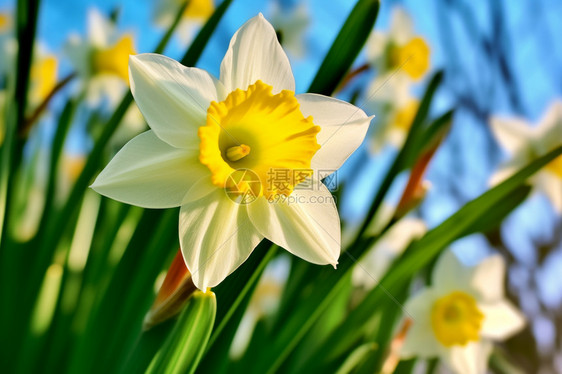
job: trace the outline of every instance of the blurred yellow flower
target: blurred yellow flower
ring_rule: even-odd
[[[410,39],[405,45],[390,45],[388,53],[388,67],[390,70],[401,69],[407,73],[412,79],[417,80],[423,77],[429,69],[430,65],[430,48],[421,36]]]
[[[407,12],[402,7],[398,7],[393,10],[389,32],[373,31],[370,36],[367,42],[367,53],[370,64],[376,68],[378,75],[383,75],[391,73],[396,74],[404,74],[413,80],[418,80],[424,77],[430,68],[430,48],[426,41],[420,36],[415,35],[413,28],[413,21]]]
[[[213,14],[215,7],[213,0],[191,0],[184,11],[176,32],[178,38],[182,45],[187,45],[192,39],[196,32],[207,19]],[[180,8],[184,2],[183,0],[156,0],[156,8],[154,12],[154,23],[160,27],[165,28],[170,26],[174,20]]]
[[[183,17],[191,19],[205,20],[213,14],[215,8],[213,0],[190,0],[183,14]]]
[[[6,13],[0,13],[0,33],[2,33],[6,32],[9,28],[11,24],[10,20],[11,20],[10,16]]]
[[[404,133],[404,138],[410,129],[414,119],[419,107],[419,100],[415,99],[411,99],[404,107],[398,108],[394,115],[394,119],[391,125],[392,125],[399,130],[402,130]]]
[[[104,99],[108,99],[110,106],[116,105],[121,99],[128,87],[128,59],[130,55],[136,54],[133,35],[129,33],[119,33],[116,23],[95,9],[90,9],[88,13],[88,34],[86,38],[71,33],[65,47],[65,52],[81,80],[82,85],[86,92],[86,101],[91,106],[98,106]]]
[[[36,104],[42,102],[51,92],[57,83],[57,71],[58,61],[54,55],[46,55],[38,58],[33,62],[30,74],[30,98],[31,102]]]
[[[130,35],[125,35],[112,46],[104,48],[94,49],[92,57],[92,69],[95,74],[114,74],[128,84],[128,59],[130,55],[136,54],[134,47],[133,37]]]

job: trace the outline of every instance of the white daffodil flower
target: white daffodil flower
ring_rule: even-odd
[[[398,149],[402,147],[406,139],[419,108],[419,100],[413,97],[409,92],[410,87],[405,78],[399,76],[393,81],[385,82],[378,78],[374,80],[367,91],[373,98],[365,101],[365,107],[368,112],[379,114],[375,121],[370,139],[370,149],[375,154],[379,153],[388,145]]]
[[[402,147],[411,126],[420,102],[410,94],[412,84],[425,76],[430,66],[430,49],[424,39],[414,33],[412,20],[403,8],[398,7],[393,10],[390,27],[387,33],[376,31],[372,32],[367,42],[367,58],[370,65],[375,68],[377,76],[370,84],[366,92],[365,107],[368,112],[377,112],[377,118],[371,138],[371,150],[375,153],[380,153],[387,144],[397,148]]]
[[[495,185],[512,175],[530,162],[554,149],[562,144],[562,100],[556,100],[551,105],[547,112],[535,127],[523,120],[516,118],[509,119],[497,117],[491,118],[491,129],[495,138],[511,157],[510,161],[503,165],[491,178],[491,184]],[[562,155],[553,160],[531,178],[530,183],[534,186],[535,190],[544,193],[550,200],[554,208],[558,213],[562,213]]]
[[[221,65],[219,80],[199,68],[188,68],[169,58],[154,54],[131,56],[129,65],[132,93],[151,130],[132,139],[113,159],[97,178],[92,187],[101,194],[123,202],[149,208],[180,207],[179,232],[182,253],[195,285],[202,290],[217,285],[247,259],[256,245],[265,237],[294,254],[312,263],[336,265],[340,252],[340,226],[338,213],[331,194],[318,178],[338,169],[362,142],[371,120],[361,109],[340,100],[316,94],[295,94],[295,82],[288,59],[277,40],[274,29],[260,14],[243,25],[233,37]]]
[[[372,32],[367,42],[367,57],[370,63],[376,68],[378,75],[382,76],[388,73],[404,75],[408,77],[412,80],[418,80],[424,77],[428,71],[430,66],[430,48],[423,38],[415,34],[412,20],[406,11],[400,7],[396,7],[393,11],[389,31],[385,33],[377,31]]]
[[[86,100],[91,106],[98,106],[106,97],[112,107],[117,104],[127,90],[128,76],[128,56],[135,53],[134,42],[131,34],[119,34],[114,23],[95,9],[90,9],[88,13],[88,36],[86,41],[80,35],[71,34],[65,47],[65,51],[81,79],[87,91]]]
[[[433,272],[431,285],[409,299],[405,305],[405,310],[411,315],[413,322],[404,342],[401,352],[403,358],[419,357],[424,358],[438,357],[456,373],[471,374],[481,374],[485,373],[493,342],[505,340],[524,327],[524,316],[505,298],[504,291],[505,262],[500,255],[490,256],[474,267],[468,267],[462,264],[452,251],[447,251],[439,259]]]
[[[358,263],[355,267],[352,274],[352,281],[355,286],[371,289],[380,281],[396,258],[401,255],[406,248],[413,240],[418,239],[425,234],[427,228],[423,220],[412,217],[405,217],[392,226],[375,244]]]
[[[180,43],[184,46],[188,45],[192,40],[196,33],[213,13],[215,9],[214,0],[190,0],[185,9],[178,25],[176,35],[178,36]],[[171,25],[185,0],[158,0],[156,3],[155,16],[154,21],[157,26],[167,28]]]

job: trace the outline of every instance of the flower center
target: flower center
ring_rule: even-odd
[[[428,71],[430,63],[429,64],[430,51],[429,47],[422,37],[415,37],[403,46],[393,45],[390,48],[388,56],[388,64],[390,69],[395,69],[400,68],[410,76],[411,78],[416,80],[421,78]]]
[[[187,6],[183,14],[184,18],[201,20],[205,20],[211,16],[214,11],[214,7],[213,0],[191,0]]]
[[[31,93],[32,101],[40,102],[46,98],[55,86],[56,84],[57,59],[53,56],[49,56],[40,59],[33,63],[30,74],[31,82]]]
[[[404,130],[402,131],[408,132],[413,122],[414,118],[417,113],[419,106],[419,100],[412,99],[403,107],[398,110],[395,115],[394,120],[394,126],[399,129]]]
[[[469,342],[478,340],[483,318],[483,314],[478,308],[475,299],[471,296],[463,292],[456,291],[437,300],[433,306],[431,314],[431,324],[436,337],[444,346],[449,347],[455,345],[465,345]]]
[[[545,169],[550,172],[562,179],[562,156],[559,156],[545,166]]]
[[[10,25],[10,19],[8,15],[9,14],[1,13],[0,14],[0,32],[4,32],[7,31]]]
[[[199,128],[200,148],[200,162],[208,167],[212,174],[212,184],[222,188],[234,188],[228,182],[236,170],[251,170],[253,174],[257,175],[261,184],[259,195],[263,194],[268,198],[276,194],[290,195],[296,185],[312,175],[310,168],[312,158],[320,146],[315,138],[321,127],[314,125],[312,116],[305,118],[300,110],[300,106],[292,91],[285,90],[273,96],[272,87],[258,80],[245,91],[238,89],[230,93],[224,101],[211,103],[207,111],[207,124]]]
[[[92,70],[94,74],[108,74],[115,75],[127,82],[128,82],[128,63],[129,55],[135,54],[133,43],[133,39],[131,35],[125,35],[112,46],[105,48],[101,48],[94,51],[92,57]]]

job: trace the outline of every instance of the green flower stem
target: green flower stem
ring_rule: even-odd
[[[149,366],[147,373],[154,374],[164,373],[169,374],[178,373],[194,373],[205,349],[213,327],[216,310],[216,299],[214,293],[209,291],[205,293],[197,291],[190,299],[186,307],[168,338]]]

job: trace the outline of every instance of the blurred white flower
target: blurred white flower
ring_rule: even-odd
[[[412,80],[418,80],[424,77],[428,71],[430,66],[430,48],[424,39],[414,33],[412,20],[406,11],[400,7],[396,7],[393,11],[391,21],[390,28],[387,33],[376,31],[372,32],[367,42],[367,56],[369,63],[375,67],[379,76],[383,76],[390,73],[394,73],[407,76]]]
[[[310,22],[307,6],[303,3],[289,7],[283,7],[280,1],[275,1],[273,4],[272,17],[271,22],[274,27],[281,36],[281,43],[284,48],[291,55],[297,58],[303,58],[306,52],[305,37],[304,33]]]
[[[368,289],[372,288],[380,281],[396,258],[401,255],[408,245],[414,240],[418,239],[425,234],[427,228],[423,220],[412,217],[405,217],[392,226],[376,243],[365,255],[358,263],[355,267],[352,274],[352,280],[354,285]]]
[[[88,33],[87,40],[76,34],[71,34],[65,47],[65,51],[81,79],[86,92],[86,100],[92,106],[98,106],[106,97],[113,108],[127,91],[128,81],[128,56],[135,54],[134,42],[132,34],[119,34],[114,23],[109,19],[105,17],[96,9],[90,9],[88,13]]]
[[[380,153],[387,144],[397,148],[402,147],[416,113],[420,102],[410,94],[412,84],[426,75],[430,66],[430,49],[424,39],[414,34],[412,20],[403,8],[398,7],[393,10],[390,29],[387,33],[376,31],[372,32],[367,42],[367,53],[368,63],[376,70],[376,77],[369,85],[366,91],[364,106],[368,112],[377,113],[371,136],[371,150],[375,153]]]
[[[176,34],[183,47],[187,45],[192,41],[196,33],[213,13],[215,9],[214,0],[190,0],[177,27]],[[158,0],[156,3],[155,17],[154,21],[159,27],[166,28],[170,26],[174,20],[178,12],[185,0]]]
[[[366,102],[365,107],[368,112],[377,113],[370,138],[370,149],[375,154],[380,153],[388,144],[394,148],[399,149],[403,146],[419,108],[419,100],[409,94],[409,85],[400,85],[405,80],[398,78],[398,80],[383,88],[387,95],[395,95],[394,99],[378,98]],[[372,84],[369,92],[371,92],[379,86],[379,79],[375,79]]]
[[[413,322],[402,347],[401,354],[403,358],[419,357],[424,358],[438,357],[456,373],[471,374],[484,374],[494,341],[505,340],[522,329],[525,323],[524,317],[504,296],[505,263],[502,257],[498,255],[490,256],[474,267],[468,267],[462,264],[452,251],[447,251],[438,260],[432,275],[431,285],[410,298],[405,305],[406,311],[411,315]]]
[[[181,207],[179,228],[181,249],[194,283],[201,290],[217,285],[247,259],[256,245],[265,237],[294,254],[312,263],[336,265],[340,252],[340,226],[338,213],[331,194],[323,184],[314,184],[313,189],[294,188],[319,170],[337,170],[362,142],[371,120],[361,109],[342,101],[317,94],[294,94],[295,84],[289,61],[277,40],[275,31],[261,14],[243,25],[232,38],[229,48],[222,62],[220,81],[198,68],[188,68],[169,58],[153,53],[130,57],[131,90],[136,101],[151,129],[130,141],[100,174],[92,186],[97,192],[120,201],[149,208]],[[277,170],[283,171],[283,184],[275,174]],[[252,195],[254,200],[244,200]]]
[[[562,144],[562,100],[556,100],[550,106],[547,112],[535,127],[522,119],[494,117],[491,120],[491,127],[493,135],[498,142],[507,152],[511,159],[501,167],[492,177],[490,182],[494,185],[501,182],[532,161],[554,149]],[[534,186],[535,190],[544,193],[550,200],[557,213],[562,213],[562,156],[559,156],[530,178],[530,183]]]

